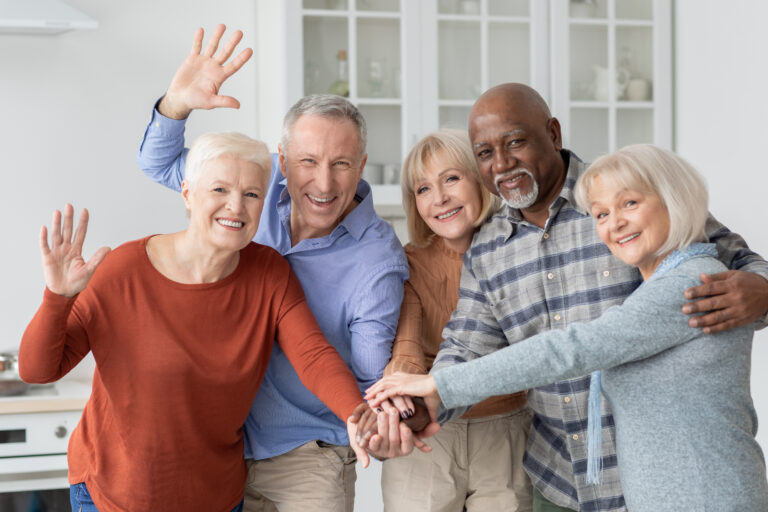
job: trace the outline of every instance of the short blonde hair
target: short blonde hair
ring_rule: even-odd
[[[589,195],[591,184],[596,176],[606,175],[628,189],[654,194],[659,197],[669,216],[670,228],[667,239],[657,252],[658,257],[678,249],[682,249],[695,242],[707,240],[705,226],[708,215],[708,193],[704,179],[687,161],[670,151],[648,144],[638,144],[624,147],[614,153],[598,158],[577,181],[574,192],[578,205],[589,213],[590,207]]]
[[[469,179],[477,186],[481,196],[481,212],[473,225],[479,226],[497,211],[501,203],[499,198],[488,191],[484,186],[473,154],[467,133],[463,131],[444,129],[427,135],[417,142],[406,157],[403,165],[401,179],[402,195],[410,241],[414,246],[421,247],[428,245],[435,234],[428,226],[419,213],[416,206],[414,184],[423,178],[426,166],[435,158],[439,158],[464,171]]]
[[[256,164],[261,170],[264,177],[264,185],[266,190],[271,172],[271,155],[266,144],[238,132],[228,132],[224,133],[209,133],[199,136],[192,145],[186,158],[185,179],[190,188],[194,187],[200,177],[207,162],[223,156],[228,156],[232,158]]]

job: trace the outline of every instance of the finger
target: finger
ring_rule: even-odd
[[[401,417],[401,418],[405,419],[413,415],[413,409],[406,401],[405,397],[396,396],[390,400],[392,404],[398,411]]]
[[[391,410],[395,410],[398,415],[399,415],[399,411],[397,411],[390,401],[386,400],[382,400],[378,405],[379,410],[380,409],[384,411],[383,412],[388,414]]]
[[[407,395],[406,395],[401,398],[405,401],[405,402],[410,414],[409,416],[413,416],[413,415],[415,411],[415,407],[413,401],[411,397]]]
[[[208,57],[212,57],[215,53],[218,46],[220,40],[226,28],[224,24],[218,24],[214,29],[212,33],[208,43],[203,54]]]
[[[702,297],[708,297],[714,295],[725,293],[728,288],[727,280],[724,279],[720,280],[716,280],[712,281],[708,280],[702,284],[694,287],[688,288],[685,292],[685,297],[690,300]]]
[[[54,250],[57,247],[61,244],[61,213],[58,209],[53,212],[50,234],[51,232],[51,245]]]
[[[398,428],[398,434],[400,439],[399,448],[399,454],[404,455],[410,454],[413,450],[414,445],[413,438],[413,433],[409,427],[403,423],[399,423]]]
[[[223,67],[224,72],[226,77],[230,76],[236,72],[252,57],[253,51],[251,48],[247,48],[242,51],[228,64]]]
[[[431,452],[432,448],[427,443],[422,440],[419,434],[413,433],[413,446],[425,453]]]
[[[237,45],[242,40],[243,34],[241,30],[236,30],[228,39],[222,47],[220,51],[215,55],[215,60],[222,64],[231,56],[234,50]]]
[[[384,443],[383,440],[383,436],[379,434],[375,434],[369,439],[367,446],[367,450],[376,455],[380,452]]]
[[[71,204],[67,203],[64,208],[63,214],[62,237],[64,243],[70,243],[72,240],[73,222],[74,210]]]
[[[727,309],[722,309],[689,319],[689,326],[696,328],[704,328],[706,327],[713,328],[722,324],[728,324],[737,322],[739,318],[736,311],[731,308]]]
[[[364,469],[365,469],[369,466],[370,462],[370,458],[368,454],[365,449],[360,446],[356,444],[352,444],[352,447],[357,457],[358,463],[359,461]]]
[[[377,415],[377,430],[378,434],[372,438],[369,444],[373,447],[373,442],[376,437],[381,437],[380,442],[377,449],[380,452],[389,452],[389,415],[383,413]]]
[[[41,254],[44,257],[51,253],[48,243],[48,235],[47,226],[43,225],[40,231],[40,241],[39,239]]]
[[[358,423],[363,415],[368,408],[367,404],[361,403],[354,409],[352,414],[350,417],[350,421],[355,424]]]
[[[400,417],[395,408],[392,408],[390,412],[386,414],[388,420],[389,436],[389,450],[392,456],[396,454],[392,451],[400,446]]]
[[[202,43],[204,36],[204,31],[201,27],[196,29],[193,40],[193,44],[191,49],[190,54],[195,56],[199,55],[202,48]]]
[[[81,212],[78,222],[77,228],[75,232],[73,241],[72,242],[74,248],[80,252],[82,252],[82,248],[87,230],[89,219],[89,214],[88,210],[84,208]],[[70,223],[70,229],[72,227]],[[67,239],[65,235],[65,240]]]
[[[723,295],[717,295],[715,296],[710,296],[707,298],[703,298],[696,301],[684,304],[682,308],[682,312],[688,315],[698,313],[707,313],[722,309],[726,305],[722,299]]]
[[[437,433],[440,429],[440,425],[436,422],[430,423],[423,429],[419,432],[415,434],[417,438],[421,439],[432,436]]]
[[[209,105],[204,109],[223,108],[227,108],[240,109],[240,103],[236,98],[229,96],[225,96],[217,95],[212,97]]]
[[[92,274],[95,270],[98,265],[103,261],[106,256],[111,250],[109,247],[102,247],[96,251],[86,264],[86,269],[88,273]]]

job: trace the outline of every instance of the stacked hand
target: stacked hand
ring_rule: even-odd
[[[224,81],[240,69],[251,56],[253,52],[250,48],[244,49],[228,63],[227,62],[243,35],[241,31],[235,31],[217,53],[220,40],[226,28],[223,24],[219,24],[214,30],[205,49],[201,54],[204,34],[203,28],[198,28],[195,34],[191,51],[174,76],[168,89],[159,106],[160,113],[174,119],[185,119],[193,109],[211,109],[220,107],[239,108],[240,104],[234,97],[218,95]]]
[[[86,286],[96,268],[101,262],[109,251],[109,247],[101,247],[86,263],[82,256],[82,248],[88,226],[88,211],[84,208],[81,213],[77,228],[73,235],[73,208],[70,204],[66,204],[62,220],[62,214],[58,210],[54,211],[51,228],[51,242],[49,247],[48,240],[48,230],[44,225],[40,232],[40,248],[42,256],[43,269],[46,285],[51,292],[68,297],[72,297],[82,291]]]

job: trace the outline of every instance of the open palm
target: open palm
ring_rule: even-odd
[[[86,286],[96,268],[110,250],[107,246],[98,249],[88,262],[82,258],[82,248],[88,225],[88,211],[84,208],[80,215],[77,228],[73,236],[73,206],[66,204],[63,215],[57,209],[53,214],[50,236],[50,246],[48,242],[48,229],[43,225],[40,234],[40,248],[42,256],[43,270],[46,285],[50,291],[63,296],[71,297],[82,291]]]

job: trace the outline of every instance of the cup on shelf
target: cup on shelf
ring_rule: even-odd
[[[383,183],[383,165],[378,163],[373,163],[369,162],[364,166],[362,178],[371,185],[378,185]]]
[[[630,80],[626,89],[626,96],[629,101],[646,101],[650,99],[651,95],[651,85],[649,81],[645,79],[636,78]]]

